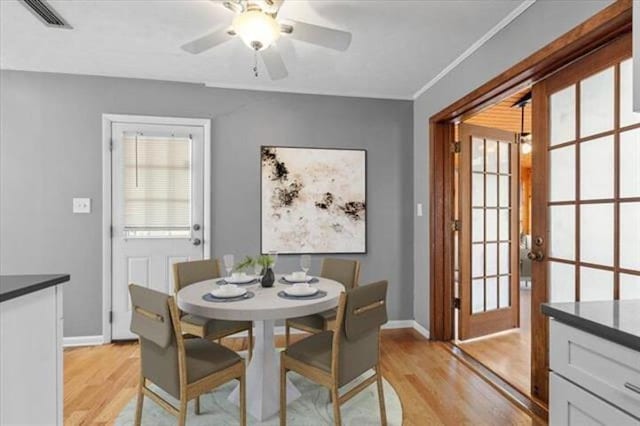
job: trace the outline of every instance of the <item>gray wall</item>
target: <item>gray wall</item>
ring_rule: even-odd
[[[429,183],[428,120],[433,115],[568,31],[611,3],[611,1],[554,1],[540,0],[535,3],[507,27],[500,32],[436,84],[414,101],[414,203],[424,203],[425,213],[429,211]],[[429,328],[429,277],[428,273],[429,251],[428,243],[429,235],[429,216],[414,218],[414,315],[417,322],[425,327]]]
[[[413,319],[413,236],[412,232],[413,162],[412,102],[212,89],[197,85],[141,80],[8,71],[0,71],[0,273],[69,272],[72,277],[64,295],[65,336],[101,335],[102,248],[101,236],[102,183],[101,178],[101,114],[112,113],[208,118],[212,119],[213,256],[231,252],[240,255],[256,253],[259,249],[259,145],[264,144],[302,146],[363,148],[368,150],[368,255],[357,256],[362,262],[362,283],[384,278],[389,279],[389,312],[391,320]],[[89,215],[72,215],[70,202],[74,196],[91,197],[94,211]],[[282,256],[278,266],[283,269],[297,268],[299,258]],[[317,271],[320,259],[316,257],[312,268]]]

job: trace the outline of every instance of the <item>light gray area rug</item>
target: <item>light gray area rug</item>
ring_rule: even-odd
[[[329,401],[328,390],[291,371],[288,375],[301,393],[301,397],[287,406],[287,425],[298,426],[333,425],[333,409]],[[187,426],[214,425],[239,425],[239,412],[238,407],[229,402],[227,398],[238,382],[232,381],[218,388],[213,392],[201,396],[201,415],[194,415],[194,401],[189,402],[187,422]],[[380,425],[378,398],[376,385],[373,384],[346,403],[341,406],[342,425],[363,426]],[[177,418],[164,410],[150,399],[145,397],[143,408],[142,425],[173,426],[177,424]],[[384,392],[388,424],[400,426],[402,422],[402,409],[400,400],[393,387],[384,380]],[[132,425],[135,417],[136,398],[134,397],[123,410],[116,420],[115,425]],[[279,416],[275,416],[265,422],[260,423],[248,414],[248,425],[279,426]],[[157,392],[177,406],[177,401],[156,388]],[[357,380],[346,389],[341,391],[341,394],[358,383]]]

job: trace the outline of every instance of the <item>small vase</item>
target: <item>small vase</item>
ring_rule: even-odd
[[[273,271],[272,268],[267,268],[266,271],[263,269],[261,284],[261,286],[266,288],[274,286],[273,285],[275,280],[275,276]]]

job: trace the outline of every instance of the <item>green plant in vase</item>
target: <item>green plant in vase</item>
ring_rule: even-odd
[[[245,259],[240,262],[236,265],[234,267],[233,271],[236,272],[241,272],[245,271],[254,266],[254,265],[256,261],[250,256],[245,256]]]
[[[260,255],[253,261],[258,265],[262,266],[262,273],[261,271],[262,278],[261,285],[264,287],[272,287],[275,280],[275,276],[273,270],[273,265],[275,264],[275,260],[272,256],[268,255]]]

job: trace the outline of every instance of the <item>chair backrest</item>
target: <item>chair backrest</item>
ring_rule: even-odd
[[[366,371],[376,366],[379,360],[379,343],[380,327],[387,322],[386,297],[388,281],[380,281],[364,286],[355,288],[343,293],[338,311],[336,330],[334,335],[332,369],[337,377],[340,386],[348,383]]]
[[[329,279],[336,281],[344,285],[347,290],[350,290],[358,286],[360,270],[360,264],[358,260],[339,259],[331,258],[324,258],[322,262],[320,276]]]
[[[142,375],[163,389],[174,397],[179,398],[180,392],[180,369],[179,360],[184,354],[180,355],[181,342],[177,340],[182,338],[178,329],[177,331],[174,317],[177,311],[174,298],[164,293],[133,284],[129,284],[132,308],[131,331],[139,336],[140,343]]]
[[[183,288],[194,283],[206,280],[218,278],[220,277],[220,267],[217,259],[206,259],[204,260],[200,260],[177,263],[173,265],[174,280],[176,293]]]

